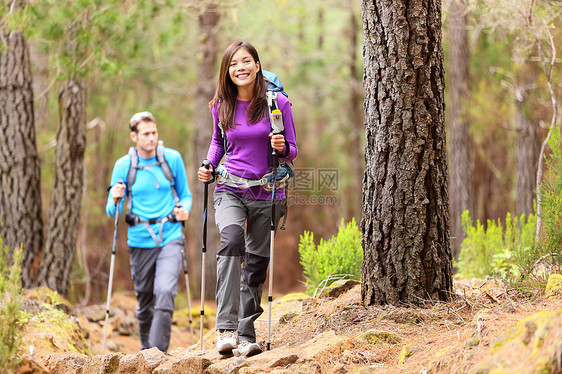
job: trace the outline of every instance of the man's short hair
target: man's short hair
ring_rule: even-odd
[[[147,111],[143,111],[145,112],[139,112],[133,115],[130,120],[129,123],[130,131],[133,132],[137,132],[137,128],[139,123],[142,122],[152,122],[157,123],[156,119],[153,115],[153,114]]]

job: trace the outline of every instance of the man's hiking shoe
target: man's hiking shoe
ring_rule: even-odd
[[[218,351],[222,354],[229,353],[234,349],[238,347],[238,339],[236,330],[219,330],[219,337],[217,341],[217,347]]]
[[[244,356],[249,357],[261,353],[262,351],[261,347],[256,343],[254,343],[247,341],[241,341],[238,345],[237,349],[241,356]]]

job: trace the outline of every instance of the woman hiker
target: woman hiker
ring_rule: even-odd
[[[282,93],[276,93],[277,105],[282,114],[284,130],[276,134],[272,132],[266,91],[268,83],[263,74],[257,51],[249,42],[234,42],[226,48],[222,60],[215,95],[209,104],[214,122],[214,132],[207,155],[210,165],[209,169],[203,166],[197,171],[200,182],[209,182],[221,159],[226,155],[223,167],[234,178],[252,181],[259,180],[274,169],[273,148],[277,151],[281,162],[291,162],[297,157],[297,151],[294,121],[290,102]],[[217,252],[216,329],[220,332],[216,347],[220,353],[227,354],[236,348],[241,355],[249,356],[261,353],[262,349],[257,343],[254,323],[264,311],[260,304],[269,261],[272,206],[272,193],[258,185],[242,188],[223,182],[218,178],[214,196],[214,203],[216,223],[221,235],[221,246]],[[285,199],[284,189],[279,189],[276,193],[275,225],[284,213],[285,205],[279,202]]]

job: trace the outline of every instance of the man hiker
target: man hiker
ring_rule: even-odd
[[[129,225],[127,242],[130,259],[131,274],[138,303],[137,315],[142,349],[156,347],[165,353],[168,349],[170,340],[174,300],[182,264],[182,251],[183,246],[181,221],[188,221],[192,200],[183,160],[178,151],[164,147],[158,140],[157,120],[150,112],[141,112],[134,115],[129,122],[130,137],[135,146],[130,148],[129,153],[116,161],[111,178],[111,186],[107,200],[106,211],[111,218],[120,213],[126,199],[128,210],[126,220]]]

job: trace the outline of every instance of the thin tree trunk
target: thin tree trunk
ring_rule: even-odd
[[[555,86],[553,79],[553,72],[556,62],[556,46],[553,35],[551,33],[548,26],[545,23],[539,26],[541,30],[546,36],[549,49],[545,51],[537,33],[534,33],[535,42],[541,64],[550,93],[550,97],[553,110],[549,129],[546,137],[541,146],[538,161],[536,181],[537,207],[537,223],[535,235],[535,241],[539,243],[542,227],[542,215],[541,188],[545,158],[545,154],[552,131],[558,119],[558,103]],[[535,0],[532,0],[529,7],[529,12],[526,18],[528,23],[526,28],[533,29],[537,27],[534,22],[534,10]],[[538,255],[538,245],[535,249],[535,254]],[[562,125],[559,130],[562,136]]]
[[[540,197],[544,163],[544,157],[552,131],[558,119],[558,104],[555,86],[553,80],[553,71],[556,61],[556,46],[554,42],[554,39],[546,27],[545,31],[547,32],[550,49],[550,59],[547,63],[546,59],[548,57],[543,50],[540,40],[536,37],[536,42],[542,67],[546,78],[550,93],[550,97],[553,111],[549,130],[546,139],[543,141],[539,155],[539,163],[537,168],[536,187],[536,193],[539,198],[537,200],[537,224],[535,236],[536,243],[540,240],[540,236],[542,228],[542,205]],[[538,254],[538,247],[535,248],[535,253]],[[532,7],[529,12],[532,16]],[[559,130],[562,132],[562,125]]]
[[[323,55],[325,36],[324,2],[322,0],[318,7],[316,21],[317,35],[317,43],[316,47],[317,49],[316,53]],[[315,108],[323,108],[325,100],[326,94],[324,87],[322,85],[318,85],[314,91],[312,99],[312,106]],[[316,134],[323,134],[327,121],[325,115],[318,115],[316,121]],[[325,66],[323,58],[317,59],[318,69],[323,70]]]
[[[468,210],[474,216],[474,192],[471,161],[472,157],[472,142],[469,133],[468,105],[470,72],[469,74],[470,56],[467,24],[468,8],[466,0],[452,0],[450,4],[449,19],[450,53],[449,69],[450,77],[450,105],[449,109],[450,127],[449,161],[450,175],[450,222],[453,254],[454,258],[458,258],[464,236],[461,218],[463,210]]]
[[[441,37],[441,1],[427,0],[363,0],[365,114],[366,118],[366,167],[363,190],[362,244],[364,251],[362,270],[362,300],[365,305],[389,303],[395,305],[402,302],[418,304],[427,299],[448,300],[452,289],[452,257],[449,236],[446,143],[444,116],[444,76]]]
[[[349,113],[349,131],[350,131],[348,143],[349,147],[348,151],[351,156],[351,162],[350,166],[353,170],[351,184],[350,192],[347,196],[348,204],[348,217],[360,217],[361,211],[361,200],[360,202],[364,165],[364,154],[361,140],[361,136],[364,126],[364,119],[361,108],[361,103],[363,95],[362,91],[361,82],[357,80],[358,71],[357,67],[358,53],[357,54],[358,46],[358,19],[355,8],[354,1],[350,8],[349,30],[350,40],[350,54],[351,58],[350,65],[350,94],[349,98],[350,102]]]
[[[199,24],[202,58],[199,63],[196,87],[196,96],[197,102],[195,110],[194,123],[195,132],[194,137],[192,163],[191,167],[192,171],[191,175],[196,175],[196,171],[206,157],[213,130],[213,124],[208,102],[212,99],[216,85],[216,65],[220,15],[216,2],[211,2],[199,17]],[[210,183],[209,188],[207,249],[205,298],[212,301],[215,297],[216,275],[216,264],[215,257],[219,241],[214,218],[213,201],[213,192],[214,185]],[[196,223],[196,231],[197,243],[202,244],[202,206],[204,185],[197,180],[192,189],[194,204],[190,220]],[[197,280],[201,279],[201,272]],[[199,244],[199,253],[202,248]]]
[[[40,162],[37,150],[33,100],[32,77],[30,63],[29,48],[22,32],[6,30],[0,23],[0,233],[4,246],[13,249],[22,245],[24,254],[22,276],[24,288],[33,286],[38,269],[38,262],[43,242],[43,226],[40,187]]]
[[[83,214],[82,221],[79,228],[80,233],[79,236],[79,244],[78,242],[79,251],[77,252],[80,266],[84,272],[84,291],[82,296],[80,299],[80,306],[88,305],[91,295],[91,291],[92,279],[88,262],[88,229],[88,215],[89,217],[88,203],[89,199],[87,186],[88,182],[88,172],[85,164],[85,168],[83,183],[83,197],[82,212]]]
[[[84,158],[86,143],[86,90],[82,82],[72,78],[62,83],[59,93],[59,125],[55,155],[55,174],[50,206],[49,225],[44,253],[41,263],[41,269],[39,275],[39,283],[66,295],[70,272],[76,250],[82,200],[84,177]]]
[[[517,217],[523,214],[528,215],[534,213],[535,189],[535,180],[537,167],[538,139],[536,126],[529,120],[525,114],[524,108],[528,98],[527,89],[521,86],[516,89],[515,98],[516,109],[515,126],[517,133],[517,190],[516,211]]]

